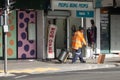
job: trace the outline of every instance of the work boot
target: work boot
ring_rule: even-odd
[[[86,61],[81,61],[81,63],[86,63]]]

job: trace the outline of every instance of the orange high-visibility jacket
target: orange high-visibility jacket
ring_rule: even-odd
[[[86,45],[86,41],[85,40],[82,32],[80,31],[76,31],[78,32],[75,32],[73,37],[72,38],[72,48],[78,50],[76,49],[82,48],[83,44]]]

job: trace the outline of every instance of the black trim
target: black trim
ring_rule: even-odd
[[[120,14],[120,7],[116,7],[118,8],[109,8],[108,11],[109,9],[109,14],[117,14],[115,15]]]
[[[16,59],[18,59],[18,11],[16,11]]]
[[[37,48],[38,50],[37,45],[37,12],[35,10],[35,24],[36,36],[35,34],[36,38],[35,37],[36,41],[35,39],[36,44],[36,60],[37,58]]]

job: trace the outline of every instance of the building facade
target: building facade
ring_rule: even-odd
[[[28,8],[13,10],[10,14],[9,12],[9,17],[8,22],[9,30],[7,33],[7,51],[8,59],[44,59],[49,58],[56,59],[60,53],[61,49],[71,50],[72,27],[75,26],[77,30],[78,29],[80,25],[81,26],[85,28],[85,32],[84,35],[86,36],[86,30],[91,26],[90,21],[92,19],[94,19],[97,27],[97,43],[96,52],[92,51],[91,47],[89,47],[83,48],[84,56],[84,57],[89,58],[93,57],[94,55],[93,56],[94,53],[101,54],[99,53],[106,54],[110,54],[111,57],[115,56],[109,53],[119,53],[119,33],[119,19],[120,15],[119,11],[119,7],[116,8],[110,7],[95,8],[93,5],[93,2],[86,2],[82,1],[82,2],[77,1],[72,2],[74,1],[66,0],[68,1],[53,1],[51,7],[51,9],[46,9],[42,10],[38,9],[28,9],[29,7]],[[48,44],[48,39],[50,23],[56,26],[57,30],[55,35],[54,44],[52,47],[54,47],[54,50],[53,57],[48,57],[49,53],[47,52]],[[0,33],[0,56],[2,60],[4,57],[4,46],[5,42],[4,35],[4,31],[2,23],[1,22]],[[85,14],[86,10],[89,14],[89,11],[91,11],[95,14],[92,14],[93,16]],[[3,17],[4,19],[4,15],[1,14],[1,21]],[[76,12],[79,12],[79,15],[76,14]],[[84,11],[83,13],[80,11]],[[87,41],[87,37],[86,37],[86,41]],[[58,6],[55,5],[58,4]]]

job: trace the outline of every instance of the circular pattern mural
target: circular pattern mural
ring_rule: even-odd
[[[28,26],[29,28],[28,24],[32,22],[33,23],[35,23],[35,19],[36,21],[35,16],[35,12],[33,11],[18,11],[18,58],[24,58],[22,59],[29,58],[36,58],[36,52],[35,54],[36,50],[36,43],[35,45],[36,42],[32,40],[28,40]]]

